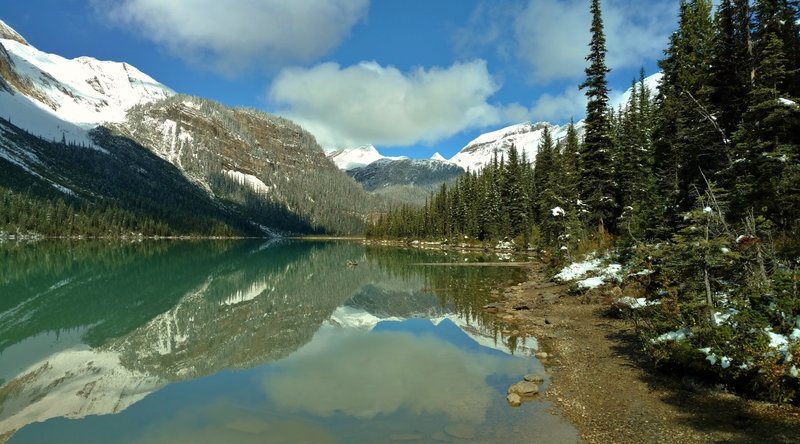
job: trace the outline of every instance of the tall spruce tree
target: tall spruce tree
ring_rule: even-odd
[[[527,242],[528,230],[528,212],[529,202],[527,190],[524,188],[523,175],[523,165],[517,151],[516,147],[512,144],[509,148],[508,153],[508,159],[503,166],[503,206],[508,217],[508,224],[505,235],[513,239],[519,236],[524,236],[525,243]]]
[[[738,178],[737,185],[738,196],[736,209],[741,213],[750,208],[785,227],[796,222],[798,212],[794,207],[797,203],[797,186],[786,182],[787,179],[795,177],[792,169],[798,158],[798,147],[800,143],[800,111],[796,102],[788,95],[786,82],[786,60],[783,42],[775,32],[760,37],[767,40],[759,55],[759,63],[755,71],[754,85],[750,95],[750,105],[743,117],[739,130],[735,135],[737,142],[737,156],[736,169]]]
[[[770,40],[769,35],[774,34],[782,43],[782,50],[788,67],[795,66],[800,66],[800,26],[798,26],[798,17],[800,10],[797,0],[757,0],[754,5],[755,19],[753,26],[753,46],[757,64],[760,57]],[[786,71],[785,86],[787,92],[796,97],[800,96],[800,70],[790,70]]]
[[[751,26],[749,0],[723,0],[718,7],[716,15],[716,30],[711,51],[710,101],[718,115],[717,120],[726,140],[730,141],[748,104],[751,80],[752,64],[750,30]]]
[[[606,67],[605,58],[607,52],[602,17],[599,0],[592,0],[590,9],[592,16],[590,50],[586,59],[590,64],[585,70],[587,78],[580,86],[585,92],[588,99],[585,123],[585,136],[580,155],[581,197],[588,210],[588,222],[598,227],[598,231],[615,231],[615,219],[619,212],[614,195],[614,179],[610,168],[613,149],[612,132],[608,106],[608,88],[606,75],[610,70]]]
[[[579,197],[579,192],[580,180],[578,166],[580,151],[580,143],[574,123],[571,120],[567,128],[562,155],[562,163],[563,175],[562,179],[565,204],[568,211],[576,208],[576,204]]]
[[[657,102],[659,116],[654,130],[656,171],[665,200],[663,205],[662,224],[666,225],[665,235],[678,226],[680,219],[677,215],[692,208],[696,199],[704,193],[707,179],[717,180],[720,172],[730,164],[724,145],[724,139],[719,129],[710,100],[710,55],[714,32],[710,0],[683,0],[680,6],[680,19],[678,31],[673,34],[664,57],[659,63],[664,73]]]

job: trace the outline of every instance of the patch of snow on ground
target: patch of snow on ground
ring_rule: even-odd
[[[592,277],[577,282],[578,287],[582,289],[593,289],[598,287],[604,284],[604,279],[600,276],[596,277]]]
[[[789,341],[787,337],[781,334],[775,333],[770,330],[772,329],[765,329],[765,333],[766,333],[770,341],[769,347],[779,351],[782,353],[788,353],[788,345]]]
[[[715,312],[713,315],[714,325],[720,325],[728,321],[730,317],[738,313],[738,309],[730,308],[725,312]]]
[[[577,282],[578,288],[583,289],[593,289],[598,287],[607,282],[617,282],[621,281],[621,276],[622,266],[619,264],[609,264],[606,268],[602,269],[598,275],[581,280]],[[597,269],[593,270],[597,272]]]
[[[668,332],[663,334],[652,340],[653,343],[656,343],[672,341],[679,342],[684,340],[692,335],[689,329],[683,328],[678,330]]]
[[[711,351],[710,347],[706,347],[698,350],[702,352],[706,355],[706,360],[713,366],[719,362],[721,368],[725,369],[729,368],[732,362],[730,358],[726,356],[719,356]]]
[[[602,259],[591,259],[581,262],[573,263],[561,270],[554,278],[555,279],[562,282],[571,281],[578,279],[593,271],[600,269],[602,263]]]
[[[632,309],[637,309],[642,308],[653,305],[659,305],[661,301],[649,301],[645,298],[634,298],[629,296],[625,296],[620,298],[615,301],[618,306],[626,306]]]

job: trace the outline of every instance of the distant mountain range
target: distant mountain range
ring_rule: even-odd
[[[532,163],[535,159],[545,127],[549,127],[552,139],[556,143],[566,138],[567,125],[558,125],[546,122],[524,122],[482,134],[468,143],[451,158],[447,159],[437,152],[432,156],[431,160],[461,167],[465,171],[478,172],[491,162],[496,154],[499,158],[506,157],[511,144]],[[378,161],[384,161],[380,168],[383,171],[390,171],[390,165],[386,160],[400,160],[406,158],[382,156],[372,144],[361,147],[338,149],[327,154],[340,169],[347,171],[366,166]],[[654,95],[663,75],[659,72],[643,79],[646,86]],[[632,89],[628,89],[614,100],[613,107],[624,107],[632,94]],[[574,124],[579,137],[582,138],[584,131],[584,122],[580,121]],[[429,169],[433,164],[427,162],[417,163],[418,168]],[[408,163],[397,163],[397,167],[408,168]],[[361,183],[360,178],[355,179]]]
[[[450,162],[431,159],[395,159],[383,158],[364,166],[348,170],[348,174],[368,191],[375,191],[385,187],[405,185],[423,187],[432,187],[451,180],[463,174],[466,170]]]

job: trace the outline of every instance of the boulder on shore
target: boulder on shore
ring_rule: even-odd
[[[535,383],[527,381],[521,381],[510,386],[508,390],[508,394],[516,393],[520,396],[533,396],[539,393],[539,385]]]
[[[536,374],[528,374],[524,376],[524,380],[532,383],[539,384],[543,383],[545,379],[541,376]]]

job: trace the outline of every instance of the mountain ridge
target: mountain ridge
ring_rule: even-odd
[[[180,95],[127,63],[100,61],[87,56],[70,59],[42,52],[27,43],[5,24],[0,42],[0,168],[9,173],[0,176],[0,187],[10,191],[29,190],[35,199],[59,200],[75,209],[108,205],[168,223],[175,234],[202,233],[261,235],[315,232],[353,233],[361,231],[367,215],[383,201],[366,193],[327,158],[312,135],[291,121],[259,111],[228,107],[206,99]],[[26,230],[18,224],[9,230]]]

